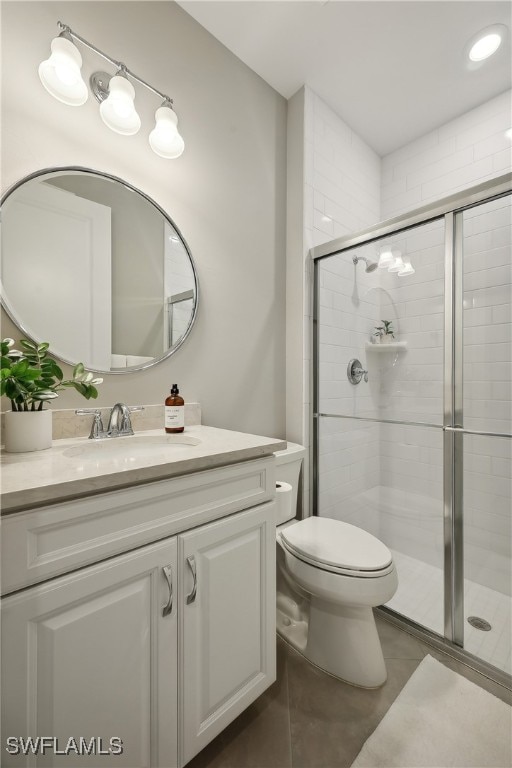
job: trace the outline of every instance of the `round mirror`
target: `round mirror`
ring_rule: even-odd
[[[103,373],[122,373],[143,369],[164,359],[177,350],[189,333],[195,318],[198,300],[198,285],[195,267],[187,244],[171,218],[149,197],[116,177],[82,168],[58,168],[35,173],[21,180],[4,197],[2,210],[1,297],[4,308],[22,332],[33,340],[49,342],[51,354],[68,363],[82,362],[86,368]]]

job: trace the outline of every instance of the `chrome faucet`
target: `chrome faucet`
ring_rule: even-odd
[[[354,358],[349,361],[347,368],[347,377],[350,383],[354,385],[358,385],[363,378],[365,382],[368,382],[368,371],[362,367],[361,362],[356,358]]]
[[[89,439],[100,439],[113,438],[121,436],[126,436],[134,434],[131,422],[130,413],[136,411],[140,411],[144,410],[144,406],[137,406],[129,407],[122,403],[116,403],[111,410],[107,429],[105,430],[103,424],[101,410],[97,409],[81,409],[74,411],[78,415],[93,414],[94,418],[89,437]]]
[[[110,414],[107,430],[107,437],[113,437],[125,435],[134,435],[130,417],[130,412],[127,406],[122,403],[116,403],[113,407]]]

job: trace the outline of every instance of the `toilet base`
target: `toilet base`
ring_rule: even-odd
[[[335,604],[313,596],[310,602],[308,634],[306,647],[302,653],[314,664],[332,675],[354,685],[367,688],[378,688],[386,682],[387,674],[384,659],[372,609],[368,607],[358,607]]]

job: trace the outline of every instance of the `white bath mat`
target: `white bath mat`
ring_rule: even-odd
[[[351,768],[507,768],[512,765],[512,710],[510,706],[440,663],[430,656],[426,656],[411,677],[375,731],[367,740]]]

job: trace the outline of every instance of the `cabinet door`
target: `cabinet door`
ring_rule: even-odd
[[[170,612],[170,582],[176,588],[176,560],[177,540],[172,538],[27,590],[2,600],[2,752],[5,766],[46,766],[71,768],[75,766],[115,766],[119,768],[177,766],[177,626],[176,599]],[[44,752],[39,741],[38,755],[8,754],[4,746],[20,750],[20,741],[7,742],[8,737],[39,737],[53,737],[59,741],[47,744]],[[118,748],[112,737],[122,740],[122,754],[114,756]],[[68,753],[59,756],[55,749]]]
[[[180,764],[184,765],[264,691],[275,679],[275,546],[275,506],[272,502],[197,529],[179,536],[179,562],[184,572],[180,587],[182,606],[180,618]]]

